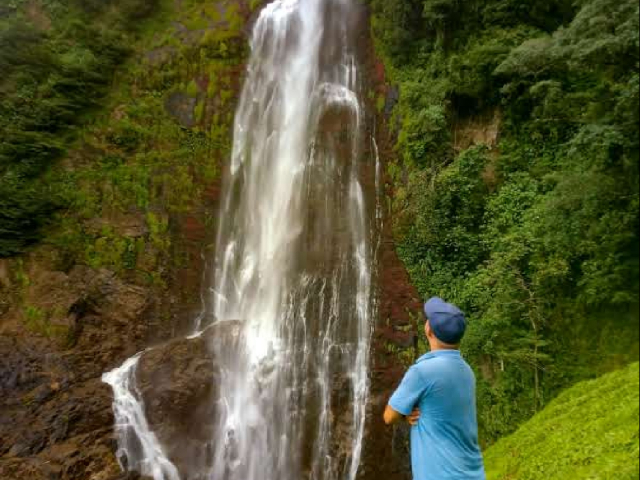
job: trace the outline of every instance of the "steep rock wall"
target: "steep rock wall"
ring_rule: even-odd
[[[222,162],[229,148],[234,105],[242,79],[247,24],[252,17],[251,7],[244,1],[196,2],[170,0],[147,27],[133,56],[118,72],[104,108],[85,124],[76,147],[54,168],[53,177],[64,176],[76,199],[71,208],[57,215],[43,243],[21,257],[0,261],[0,479],[120,480],[137,477],[123,472],[116,461],[111,392],[100,376],[136,352],[187,330],[202,308],[200,295],[214,232]]]

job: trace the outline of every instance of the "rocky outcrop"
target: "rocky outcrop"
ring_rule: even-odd
[[[219,403],[219,378],[221,374],[216,355],[222,349],[233,349],[240,339],[240,322],[223,322],[207,328],[199,337],[173,340],[143,353],[138,367],[137,376],[139,391],[146,408],[147,419],[151,428],[165,449],[167,455],[185,478],[193,478],[192,473],[202,471],[209,459],[212,447],[213,429],[216,423]]]
[[[0,400],[0,476],[3,480],[44,479],[79,479],[112,480],[124,478],[113,455],[111,391],[100,379],[101,374],[128,351],[135,350],[145,337],[145,314],[150,305],[150,299],[144,289],[121,282],[112,272],[76,266],[70,273],[45,271],[31,273],[38,279],[33,288],[26,288],[25,299],[39,298],[30,308],[49,317],[22,318],[19,308],[13,308],[4,314],[0,326]]]
[[[197,99],[182,92],[175,92],[166,99],[165,106],[168,113],[178,121],[184,128],[191,128],[196,125],[195,110],[197,103]]]

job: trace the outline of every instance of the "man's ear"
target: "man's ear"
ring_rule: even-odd
[[[427,338],[430,338],[432,332],[429,320],[427,318],[425,325],[425,333]]]

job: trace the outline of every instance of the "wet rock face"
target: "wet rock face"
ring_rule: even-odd
[[[212,438],[211,423],[215,415],[215,406],[216,386],[214,362],[202,338],[178,340],[159,347],[144,354],[140,361],[137,374],[139,390],[145,405],[145,409],[150,426],[163,446],[168,457],[183,475],[205,459],[207,447]]]
[[[206,469],[211,456],[213,432],[217,419],[217,411],[219,407],[219,378],[221,374],[217,355],[233,350],[240,339],[241,322],[224,322],[210,326],[200,337],[177,339],[155,347],[144,354],[139,363],[137,372],[138,386],[150,426],[165,449],[167,455],[185,479],[195,478],[198,473]]]
[[[378,260],[379,264],[378,291],[379,308],[377,322],[374,326],[370,360],[370,394],[368,406],[363,455],[357,480],[411,480],[411,470],[409,444],[410,429],[405,425],[389,427],[383,424],[382,415],[390,397],[399,384],[412,358],[417,356],[416,345],[417,341],[416,332],[422,321],[422,306],[418,292],[411,284],[407,271],[396,253],[392,229],[393,213],[385,208],[381,245]],[[394,149],[395,139],[389,127],[393,107],[398,101],[399,91],[387,84],[385,78],[385,67],[377,57],[373,45],[370,29],[364,28],[360,35],[361,58],[366,59],[366,70],[364,74],[369,89],[386,100],[384,111],[376,118],[374,134],[378,145],[380,161],[384,164],[396,155]],[[385,175],[383,179],[386,197],[392,197],[394,193],[389,178]],[[368,12],[361,24],[369,25]],[[376,106],[369,104],[369,111],[375,111]]]
[[[114,360],[128,350],[126,339],[131,342],[130,349],[136,349],[136,338],[142,340],[144,336],[144,315],[150,303],[146,290],[119,281],[111,272],[78,266],[70,272],[44,272],[37,275],[37,283],[29,294],[43,298],[42,308],[55,305],[50,319],[51,324],[63,329],[64,336],[49,335],[24,329],[24,323],[13,310],[7,311],[0,322],[0,450],[0,476],[3,480],[44,479],[70,479],[119,480],[124,478],[113,455],[114,445],[112,434],[113,419],[111,389],[99,380],[102,372],[113,366]]]

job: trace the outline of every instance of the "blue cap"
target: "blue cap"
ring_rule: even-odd
[[[440,298],[434,297],[427,302],[424,307],[424,312],[436,337],[441,341],[447,344],[454,345],[459,344],[465,334],[466,326],[466,321],[463,312],[456,306],[446,302]]]

